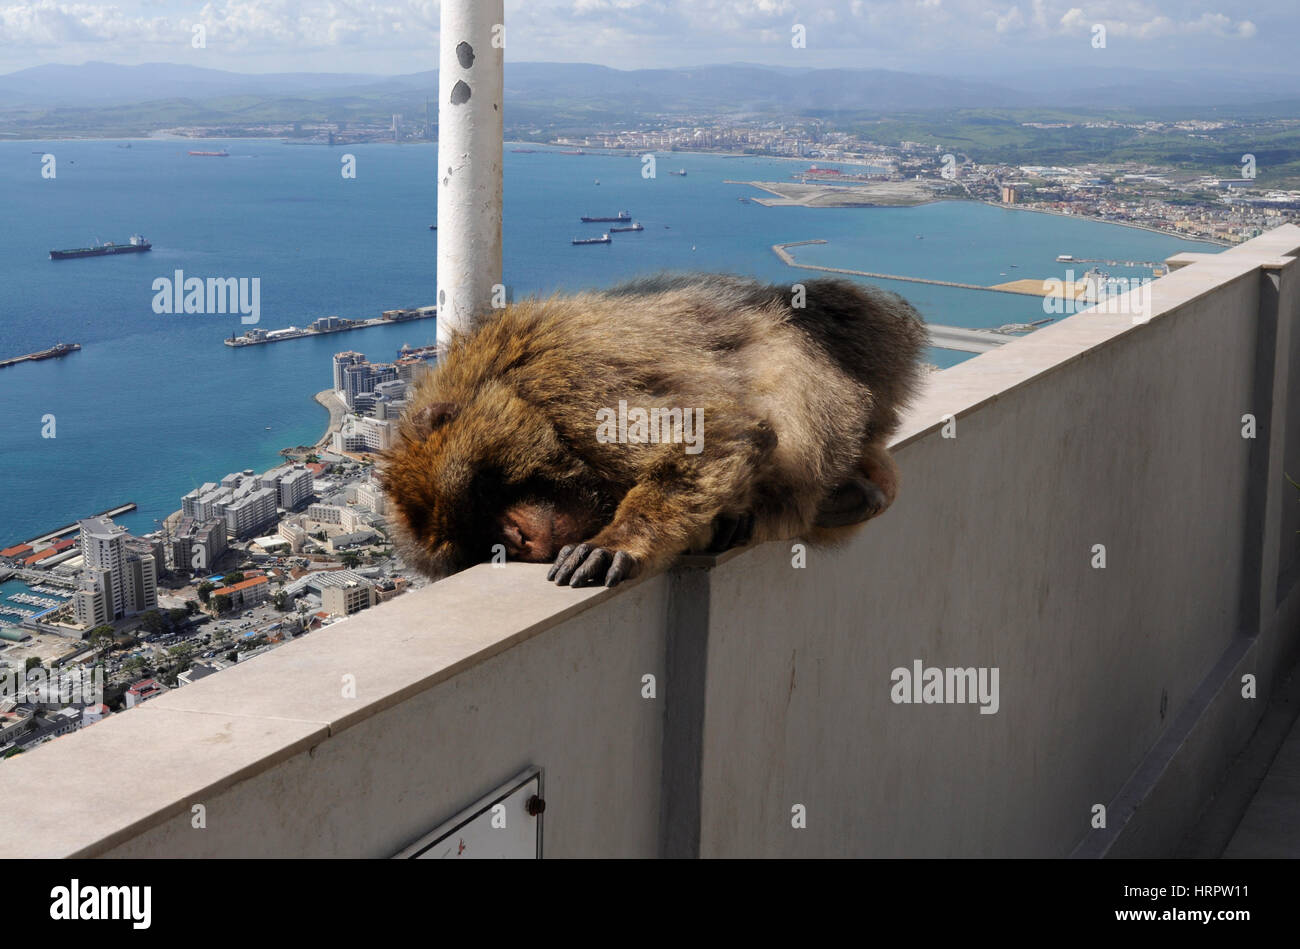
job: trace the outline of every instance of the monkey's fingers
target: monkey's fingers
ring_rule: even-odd
[[[853,477],[837,486],[820,505],[815,521],[816,525],[822,527],[843,527],[863,522],[881,513],[888,505],[888,498],[880,487],[866,478]]]
[[[614,552],[606,548],[597,547],[592,549],[590,553],[582,564],[574,573],[570,580],[570,586],[575,587],[599,584],[603,580],[606,570],[614,559]]]
[[[734,545],[734,539],[740,524],[740,516],[723,513],[716,516],[713,523],[713,536],[705,552],[714,553],[725,551]]]
[[[638,566],[636,560],[630,555],[622,550],[614,553],[613,563],[606,574],[605,583],[606,587],[613,587],[623,580],[635,576]]]
[[[546,579],[549,581],[554,580],[558,572],[574,549],[575,545],[565,545],[559,552],[554,563],[548,573]]]
[[[732,547],[739,547],[749,543],[753,537],[756,521],[756,515],[752,512],[747,512],[740,517],[735,534],[732,539]]]
[[[567,585],[575,570],[581,565],[593,548],[591,544],[583,543],[573,548],[566,558],[561,550],[561,557],[557,557],[554,581],[559,585]]]

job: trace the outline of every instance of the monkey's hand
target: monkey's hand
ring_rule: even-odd
[[[596,546],[590,543],[564,546],[547,575],[547,580],[554,580],[558,585],[587,586],[603,583],[606,587],[613,587],[623,580],[636,575],[639,566],[636,560],[625,551]]]
[[[661,444],[642,467],[637,482],[622,499],[611,522],[588,541],[561,550],[547,578],[561,585],[583,586],[602,582],[609,587],[642,572],[659,570],[706,532],[725,509],[744,509],[747,488],[776,445],[777,436],[767,421],[743,419],[729,428],[716,424],[706,453],[685,454],[679,444]],[[741,518],[734,516],[737,522],[722,541],[733,543]]]
[[[719,553],[748,544],[753,537],[755,525],[755,516],[753,511],[738,515],[722,513],[715,517],[712,526],[712,536],[710,541],[703,553]]]

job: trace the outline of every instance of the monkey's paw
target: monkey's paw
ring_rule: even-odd
[[[755,524],[755,516],[751,511],[740,515],[720,514],[713,520],[711,541],[705,549],[704,553],[718,553],[748,544],[753,536]]]
[[[553,580],[559,585],[570,585],[574,587],[594,585],[603,582],[605,586],[612,587],[634,575],[638,566],[635,559],[626,552],[583,543],[578,545],[567,545],[561,549],[547,576],[548,581]]]

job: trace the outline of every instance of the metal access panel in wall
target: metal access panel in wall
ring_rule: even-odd
[[[542,813],[545,809],[541,768],[530,768],[439,826],[397,854],[395,859],[443,859],[476,858],[539,859],[542,855]]]

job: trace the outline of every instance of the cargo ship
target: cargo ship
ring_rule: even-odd
[[[224,150],[218,151],[208,151],[192,150],[188,152],[188,156],[207,157],[229,157],[229,152]]]
[[[611,244],[613,239],[607,233],[597,238],[576,238],[572,239],[571,244],[576,245]]]
[[[620,210],[616,216],[581,216],[580,221],[584,223],[605,222],[610,222],[623,223],[632,221],[630,213],[625,210]]]
[[[608,229],[610,233],[623,232],[638,232],[644,230],[644,226],[639,223],[634,222],[632,225],[620,227],[621,226],[612,226]]]
[[[64,250],[53,250],[49,252],[50,259],[55,260],[134,253],[151,251],[151,243],[142,236],[137,234],[132,236],[128,244],[117,244],[110,241],[90,247]]]

